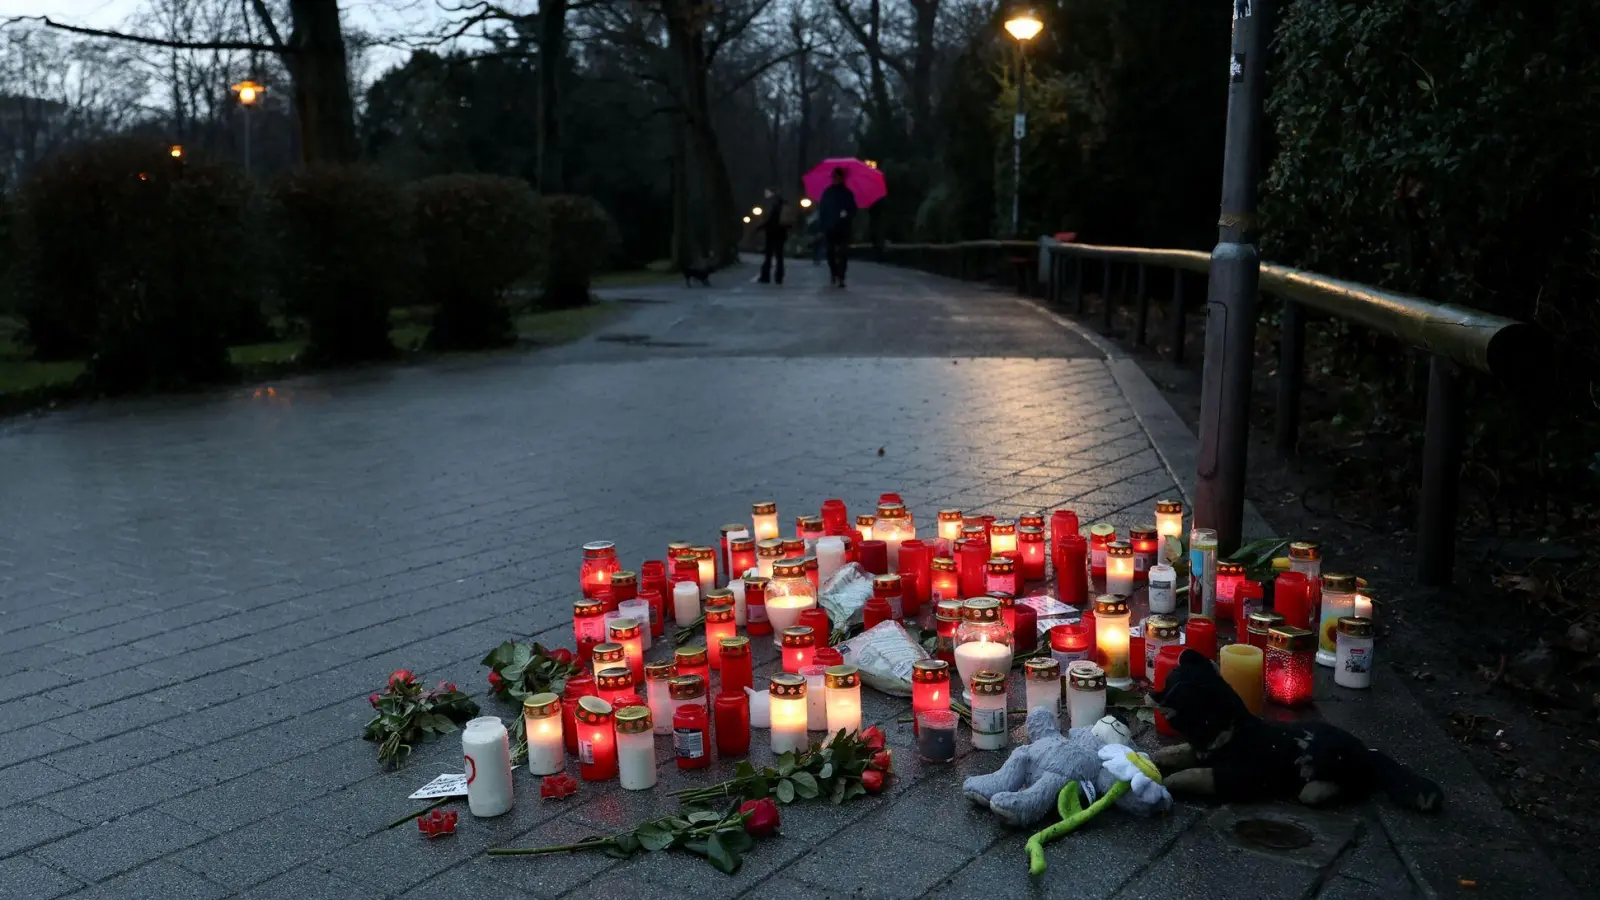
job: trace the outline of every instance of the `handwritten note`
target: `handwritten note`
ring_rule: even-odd
[[[440,775],[416,791],[409,795],[409,799],[434,799],[450,796],[466,796],[468,792],[467,783],[467,775],[463,773],[446,773]],[[521,766],[512,766],[514,771]]]

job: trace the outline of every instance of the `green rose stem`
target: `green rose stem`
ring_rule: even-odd
[[[580,851],[600,848],[614,844],[616,839],[610,837],[590,839],[572,844],[558,845],[536,848],[493,848],[486,851],[490,855],[539,855],[560,852]]]
[[[455,798],[450,796],[446,796],[439,799],[423,809],[396,820],[388,825],[385,830],[392,829],[415,819],[449,802]]]
[[[684,644],[698,636],[704,636],[705,617],[703,613],[689,625],[677,630],[674,635],[673,642],[675,646]]]

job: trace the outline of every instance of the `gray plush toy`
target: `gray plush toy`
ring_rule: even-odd
[[[1091,728],[1073,728],[1063,737],[1055,713],[1043,707],[1030,710],[1026,724],[1029,743],[1016,748],[1002,767],[994,773],[966,778],[963,788],[967,797],[977,804],[988,807],[1011,826],[1030,826],[1058,812],[1058,794],[1069,782],[1077,781],[1090,804],[1124,779],[1102,762],[1101,747],[1128,743],[1128,729],[1111,716],[1103,719]],[[1120,809],[1143,817],[1158,813],[1170,807],[1171,799],[1158,783],[1122,793],[1114,804]]]

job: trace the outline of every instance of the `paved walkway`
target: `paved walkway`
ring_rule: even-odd
[[[400,773],[382,773],[359,731],[371,713],[364,699],[397,666],[481,690],[480,656],[509,635],[570,642],[570,600],[581,541],[613,538],[628,564],[662,556],[668,539],[711,540],[718,525],[746,517],[751,499],[776,497],[786,519],[836,495],[858,508],[895,489],[921,514],[947,504],[1006,515],[1070,504],[1085,519],[1132,524],[1178,486],[1151,437],[1170,427],[1145,384],[1045,313],[1008,295],[860,264],[847,291],[828,289],[820,270],[799,263],[782,289],[746,283],[751,268],[714,275],[714,289],[626,289],[633,311],[593,338],[541,354],[314,378],[209,396],[115,403],[0,427],[0,897],[365,897],[398,896],[548,897],[903,896],[1416,896],[1420,891],[1371,808],[1300,818],[1320,838],[1313,848],[1275,853],[1239,850],[1224,812],[1186,806],[1153,823],[1111,814],[1052,848],[1050,875],[1029,886],[1018,837],[959,798],[960,778],[998,766],[999,754],[969,752],[947,768],[917,765],[907,727],[892,725],[906,704],[868,693],[867,716],[888,723],[902,775],[886,795],[841,806],[787,807],[783,838],[763,842],[733,879],[682,857],[487,859],[484,847],[560,843],[669,809],[665,791],[722,777],[727,767],[688,777],[665,765],[659,791],[633,794],[587,785],[568,803],[540,803],[534,779],[521,779],[515,811],[496,820],[463,820],[459,835],[432,844],[385,824],[419,805],[404,795],[460,760],[455,739],[422,746]],[[513,715],[490,699],[485,712]]]

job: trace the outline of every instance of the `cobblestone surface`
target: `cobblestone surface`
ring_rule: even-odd
[[[218,395],[112,404],[5,426],[0,438],[0,813],[0,897],[395,897],[464,889],[467,896],[810,897],[1207,895],[1206,885],[1259,883],[1270,895],[1409,896],[1415,892],[1381,832],[1363,827],[1340,874],[1224,847],[1194,806],[1152,823],[1112,815],[1051,848],[1051,875],[1029,885],[1018,836],[959,799],[959,778],[996,767],[1002,754],[969,752],[946,768],[917,764],[896,703],[881,703],[902,773],[887,793],[842,806],[785,809],[785,836],[762,844],[734,879],[680,857],[488,859],[484,847],[560,842],[632,822],[665,803],[664,789],[721,778],[728,766],[688,777],[663,767],[663,790],[641,796],[590,784],[566,804],[540,803],[533,779],[521,779],[514,812],[495,820],[463,820],[459,835],[433,843],[385,824],[419,805],[404,795],[460,760],[454,739],[423,745],[400,773],[383,773],[359,733],[370,712],[364,698],[397,666],[481,690],[480,656],[509,635],[566,643],[579,543],[615,539],[627,564],[660,557],[671,538],[711,539],[720,523],[744,519],[752,499],[776,497],[786,518],[838,495],[857,508],[895,489],[924,517],[943,504],[1007,515],[1070,504],[1084,519],[1133,524],[1176,485],[1106,362],[1083,340],[1016,298],[912,274],[859,265],[846,293],[823,288],[820,272],[799,264],[783,289],[757,287],[720,272],[716,290],[628,290],[635,311],[597,337],[541,354],[312,378]],[[513,715],[490,699],[486,713]]]

